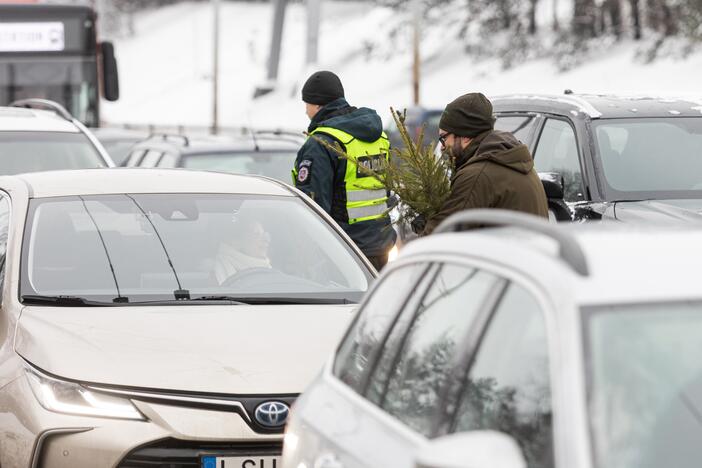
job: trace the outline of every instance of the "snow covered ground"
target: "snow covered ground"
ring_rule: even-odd
[[[582,93],[597,93],[675,95],[702,95],[698,75],[702,67],[702,53],[696,53],[683,60],[668,57],[646,65],[635,57],[638,45],[631,41],[624,41],[597,53],[586,64],[565,72],[559,72],[552,59],[531,60],[505,71],[499,59],[476,60],[461,52],[461,46],[453,38],[452,30],[424,24],[421,99],[426,107],[441,107],[462,93],[478,90],[490,95],[518,93],[561,93],[567,88]],[[103,104],[103,119],[109,124],[210,125],[212,116],[212,11],[208,3],[184,3],[141,14],[137,19],[135,37],[115,41],[121,81],[121,101]],[[305,11],[301,4],[290,5],[287,9],[278,87],[275,92],[256,100],[252,99],[254,89],[264,83],[269,45],[272,8],[271,4],[221,2],[220,67],[220,125],[234,127],[247,126],[303,130],[308,122],[300,98],[300,87],[312,70],[304,67]],[[411,58],[409,30],[400,28],[400,34],[407,35],[392,43],[384,40],[391,27],[408,18],[384,7],[368,9],[368,4],[325,0],[323,6],[318,69],[329,69],[341,75],[348,99],[353,105],[374,107],[387,119],[390,106],[405,108],[411,103]],[[539,15],[547,20],[552,12],[541,11]]]

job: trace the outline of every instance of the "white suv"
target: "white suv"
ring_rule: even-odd
[[[101,167],[113,167],[114,163],[97,139],[93,136],[87,128],[68,113],[65,108],[51,101],[38,99],[30,99],[13,103],[8,107],[0,107],[0,175],[11,175],[20,173],[66,169],[83,169]]]
[[[435,468],[589,468],[698,467],[702,452],[699,436],[702,425],[702,294],[697,273],[702,259],[699,227],[555,226],[526,215],[476,209],[449,218],[436,235],[409,244],[396,262],[388,266],[361,306],[359,313],[328,365],[297,402],[287,428],[283,460],[284,468],[430,467]],[[448,232],[473,225],[512,225],[507,229],[484,229],[468,232]]]

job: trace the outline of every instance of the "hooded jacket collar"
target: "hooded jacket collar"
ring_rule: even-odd
[[[476,137],[467,148],[456,157],[456,167],[458,171],[465,165],[488,161],[498,164],[524,174],[528,173],[533,169],[534,165],[533,159],[529,151],[527,146],[523,144],[510,133],[496,130],[491,130]]]
[[[335,128],[350,134],[361,141],[370,142],[378,140],[382,134],[382,120],[378,114],[373,110],[368,108],[357,108],[349,105],[347,101],[343,98],[339,98],[321,108],[311,121],[307,132],[311,132],[320,127],[325,126]]]

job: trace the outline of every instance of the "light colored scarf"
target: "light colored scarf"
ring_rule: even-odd
[[[225,282],[227,278],[233,275],[239,271],[251,268],[271,268],[270,260],[266,257],[263,258],[255,257],[245,254],[228,244],[221,244],[217,256],[215,263],[214,271],[217,281],[221,284]]]

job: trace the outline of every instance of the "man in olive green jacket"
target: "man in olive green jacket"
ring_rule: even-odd
[[[444,151],[450,151],[455,159],[455,169],[451,183],[451,193],[439,212],[428,220],[422,234],[428,235],[447,217],[462,210],[478,208],[495,208],[519,211],[548,218],[548,203],[543,186],[534,168],[533,159],[527,147],[514,137],[511,133],[494,130],[493,108],[489,100],[482,93],[470,93],[456,99],[447,106],[440,120],[439,140]]]

